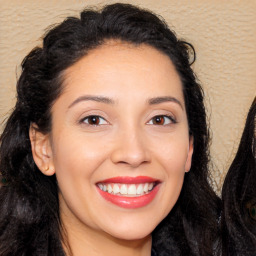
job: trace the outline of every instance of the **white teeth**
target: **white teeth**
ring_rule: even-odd
[[[100,184],[98,185],[101,190],[103,190],[103,184]]]
[[[146,183],[144,186],[144,189],[143,189],[146,194],[148,191],[148,185],[150,184]]]
[[[116,184],[114,184],[113,189],[113,193],[115,194],[119,193],[119,186]]]
[[[135,184],[133,184],[129,186],[128,191],[128,195],[136,195],[136,188]]]
[[[121,187],[120,192],[122,195],[127,194],[127,187],[124,183]]]
[[[107,187],[108,193],[111,193],[112,191],[112,187],[109,183]]]
[[[139,196],[144,195],[150,192],[153,188],[155,183],[148,183],[134,184],[130,184],[110,183],[108,184],[100,183],[99,182],[98,186],[100,190],[117,195],[118,194],[122,195],[123,196]]]
[[[149,191],[153,189],[153,183],[149,183],[148,189]]]
[[[141,183],[137,188],[137,192],[136,190],[137,194],[142,194],[143,192],[143,187]]]

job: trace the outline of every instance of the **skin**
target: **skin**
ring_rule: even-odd
[[[151,232],[171,210],[177,200],[181,190],[185,173],[189,171],[193,152],[193,138],[189,137],[187,118],[180,79],[172,63],[169,58],[152,47],[144,45],[136,46],[116,41],[110,41],[92,51],[64,72],[64,91],[52,106],[52,129],[50,134],[42,134],[31,125],[30,134],[34,159],[40,170],[46,175],[56,174],[60,191],[59,197],[61,218],[72,253],[76,256],[89,255],[150,255],[151,247]],[[134,209],[126,209],[113,204],[101,197],[97,190],[96,182],[118,176],[147,176],[160,180],[159,190],[152,202],[145,206]],[[86,117],[92,115],[100,116],[98,125],[90,125]],[[110,99],[112,103],[88,100],[88,96],[104,97]],[[172,100],[151,100],[157,97],[171,97]],[[161,123],[156,123],[156,116],[160,116]]]

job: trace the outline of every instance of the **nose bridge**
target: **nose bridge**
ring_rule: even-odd
[[[129,124],[131,125],[125,127],[119,130],[118,137],[116,140],[115,146],[112,153],[112,161],[115,163],[124,163],[133,167],[136,167],[143,163],[149,162],[150,160],[149,148],[147,146],[146,136],[145,135],[142,128],[134,124],[133,125]]]

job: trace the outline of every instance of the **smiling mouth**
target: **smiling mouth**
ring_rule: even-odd
[[[157,194],[159,190],[160,185],[160,181],[150,177],[142,176],[138,176],[136,177],[115,177],[96,183],[96,188],[97,186],[98,191],[102,198],[111,203],[123,208],[133,209],[143,207],[149,204],[153,201]]]
[[[149,183],[130,184],[116,183],[98,183],[97,185],[101,191],[102,191],[106,192],[110,194],[122,196],[127,197],[137,197],[148,194],[149,193],[153,190],[157,183],[158,182],[151,182]]]

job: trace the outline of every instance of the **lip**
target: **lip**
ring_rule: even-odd
[[[150,177],[144,176],[138,176],[134,177],[126,176],[122,176],[118,177],[115,177],[107,179],[97,182],[98,183],[118,183],[131,184],[148,183],[154,182],[158,182],[159,180]]]
[[[156,182],[157,184],[149,193],[144,195],[133,197],[126,197],[118,195],[111,194],[107,192],[103,191],[97,186],[96,186],[99,193],[104,199],[120,207],[130,209],[134,209],[138,208],[143,207],[151,203],[157,194],[159,190],[159,180],[144,176],[131,177],[127,177],[121,176],[123,177],[115,177],[97,182],[100,183],[115,183],[134,184]]]

